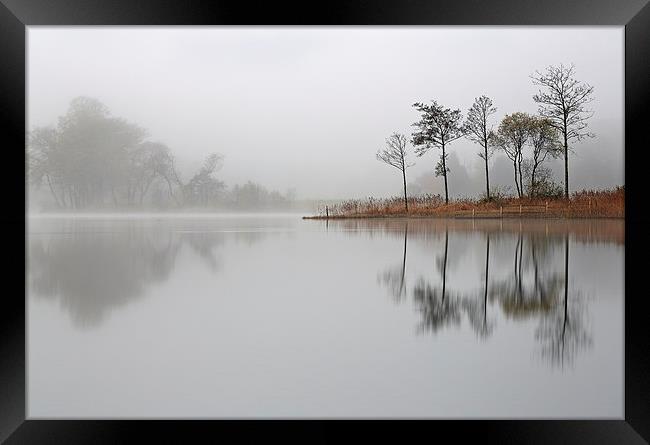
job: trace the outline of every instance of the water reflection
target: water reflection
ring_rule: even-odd
[[[504,239],[523,232],[527,238],[534,235],[549,239],[563,238],[567,233],[573,241],[585,243],[623,245],[625,238],[623,221],[616,219],[565,219],[561,220],[547,219],[483,219],[479,220],[467,219],[423,218],[412,218],[408,220],[409,230],[409,238],[423,241],[439,239],[441,235],[446,229],[458,234],[491,233],[494,238]],[[337,229],[352,233],[368,233],[370,237],[393,236],[401,237],[407,220],[395,218],[373,219],[354,218],[342,220],[333,220],[329,224]]]
[[[402,261],[401,265],[394,266],[386,270],[378,276],[378,281],[388,288],[395,301],[399,303],[406,294],[405,278],[408,232],[408,220],[404,225],[404,237]]]
[[[414,232],[413,239],[429,239],[433,233],[444,239],[435,256],[436,273],[420,274],[409,293],[413,306],[420,316],[416,332],[434,334],[446,328],[461,326],[464,317],[478,338],[486,339],[494,333],[497,324],[495,318],[489,316],[488,306],[498,307],[505,322],[538,321],[538,325],[533,334],[539,346],[540,355],[549,365],[561,367],[572,364],[578,355],[593,345],[592,329],[588,324],[588,300],[578,288],[572,287],[569,264],[570,231],[549,230],[549,225],[545,225],[543,231],[523,231],[521,222],[512,224],[504,231],[503,220],[499,222],[497,231],[494,223],[471,228],[471,235],[480,234],[484,239],[484,265],[480,288],[472,290],[448,289],[449,267],[460,268],[464,276],[470,272],[462,269],[466,264],[459,261],[450,267],[450,257],[456,255],[453,244],[450,250],[450,231],[461,233],[457,240],[469,235],[466,222],[448,221],[436,230]],[[408,301],[408,292],[404,284],[407,273],[406,261],[409,221],[402,221],[404,233],[403,255],[401,268],[395,267],[383,273],[380,280],[397,302]],[[572,227],[574,236],[581,241],[619,243],[621,227],[612,225],[612,231],[600,231],[595,235],[588,225]],[[490,261],[507,262],[507,245],[512,256],[510,274],[490,279]],[[386,233],[397,234],[397,221],[385,221],[378,226]],[[496,259],[490,256],[490,242],[496,238],[501,248]],[[425,224],[434,225],[441,223],[429,221]],[[359,222],[352,221],[358,227]]]
[[[416,332],[434,334],[446,328],[462,326],[464,319],[479,339],[487,339],[495,333],[498,323],[537,321],[537,327],[532,334],[538,343],[540,354],[546,362],[559,366],[570,365],[578,354],[592,346],[593,336],[588,322],[588,300],[578,287],[571,287],[569,263],[570,243],[623,243],[621,221],[575,221],[570,224],[542,221],[497,220],[477,222],[464,220],[412,220],[361,220],[325,221],[325,229],[330,234],[343,231],[349,236],[368,235],[371,239],[399,236],[401,249],[395,251],[396,263],[377,272],[377,281],[397,304],[411,303],[418,316]],[[218,273],[223,266],[225,241],[229,238],[239,245],[252,246],[280,227],[240,227],[234,231],[199,223],[167,224],[135,222],[68,222],[29,234],[29,288],[35,297],[57,301],[78,327],[95,327],[101,324],[109,312],[145,295],[151,287],[165,282],[177,266],[178,257],[184,249],[213,273]],[[424,272],[409,273],[408,256],[409,243],[414,242],[431,250],[433,267]],[[467,252],[472,248],[480,250],[481,266],[478,278],[467,264]],[[454,274],[473,286],[450,286],[449,277]],[[495,263],[509,272],[493,272]]]
[[[137,217],[65,218],[31,221],[28,239],[29,403],[31,417],[140,417],[251,416],[522,417],[620,417],[623,407],[623,221],[491,221],[412,219],[329,221],[302,220],[292,215]],[[181,380],[180,392],[162,390]]]
[[[487,310],[489,291],[489,270],[490,248],[490,234],[486,234],[486,246],[485,267],[482,294],[481,298],[472,298],[471,296],[463,300],[463,308],[468,318],[469,323],[474,331],[480,338],[484,338],[488,337],[492,334],[495,324],[493,319],[488,320]]]
[[[184,245],[203,264],[216,274],[222,266],[222,259],[219,253],[227,236],[238,242],[250,245],[262,239],[266,235],[262,232],[241,231],[234,233],[194,230],[177,230],[172,226],[161,224],[146,225],[141,222],[128,222],[122,225],[111,225],[93,222],[66,222],[62,225],[55,224],[46,231],[30,233],[28,256],[30,293],[39,298],[56,300],[70,316],[75,326],[82,328],[91,328],[100,325],[109,312],[145,295],[148,289],[167,280],[175,268],[178,257]]]
[[[562,367],[566,364],[571,364],[579,353],[592,345],[592,335],[586,324],[586,308],[585,299],[577,293],[569,290],[569,240],[568,235],[565,239],[564,284],[564,296],[562,305],[557,304],[552,306],[550,310],[546,311],[541,318],[539,326],[535,334],[541,345],[541,354],[549,363]]]

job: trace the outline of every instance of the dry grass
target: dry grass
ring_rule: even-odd
[[[369,198],[362,200],[349,200],[319,209],[319,214],[311,218],[344,218],[392,217],[405,216],[413,217],[424,216],[453,217],[559,217],[605,217],[624,218],[625,200],[624,186],[609,190],[585,190],[573,193],[569,200],[558,198],[537,198],[533,197],[517,198],[500,198],[489,201],[483,200],[464,199],[454,200],[447,205],[439,195],[425,195],[408,198],[409,212],[405,211],[403,198],[397,197],[382,199]]]

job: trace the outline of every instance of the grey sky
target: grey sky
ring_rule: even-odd
[[[494,124],[505,114],[516,111],[537,112],[532,96],[537,90],[528,76],[550,64],[576,64],[576,77],[595,86],[591,129],[598,137],[578,144],[570,161],[571,189],[608,187],[623,184],[623,27],[107,27],[28,27],[28,126],[55,124],[73,97],[84,95],[99,98],[115,114],[149,129],[150,139],[166,143],[189,170],[212,150],[226,155],[220,177],[230,186],[250,179],[280,192],[295,186],[299,198],[334,198],[397,195],[401,182],[397,171],[375,160],[375,154],[392,131],[410,134],[419,114],[411,106],[413,102],[435,99],[444,105],[466,112],[477,95],[490,95],[498,109]],[[478,147],[465,139],[452,143],[450,195],[478,195],[484,187]],[[408,172],[410,182],[418,182],[436,192],[442,191],[440,179],[432,180],[437,151],[422,156]],[[494,157],[494,184],[510,185],[512,180],[504,158]]]

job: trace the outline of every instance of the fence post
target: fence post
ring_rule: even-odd
[[[522,210],[522,205],[520,203],[519,209],[519,213],[521,218]]]
[[[591,214],[591,197],[590,197],[588,202],[589,206],[589,214]]]
[[[473,207],[472,212],[472,216],[474,219],[475,215],[475,210]]]
[[[326,204],[326,219],[330,218],[329,217],[329,214],[328,207]]]
[[[545,204],[545,213],[548,213],[548,201],[546,201]]]
[[[502,219],[503,215],[503,206],[500,206],[500,216]]]

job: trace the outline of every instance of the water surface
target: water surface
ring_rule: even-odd
[[[102,215],[79,217],[31,217],[28,224],[28,416],[32,418],[217,417],[338,417],[623,418],[624,224],[622,220],[481,220],[391,219],[323,221],[303,220],[297,215]]]

